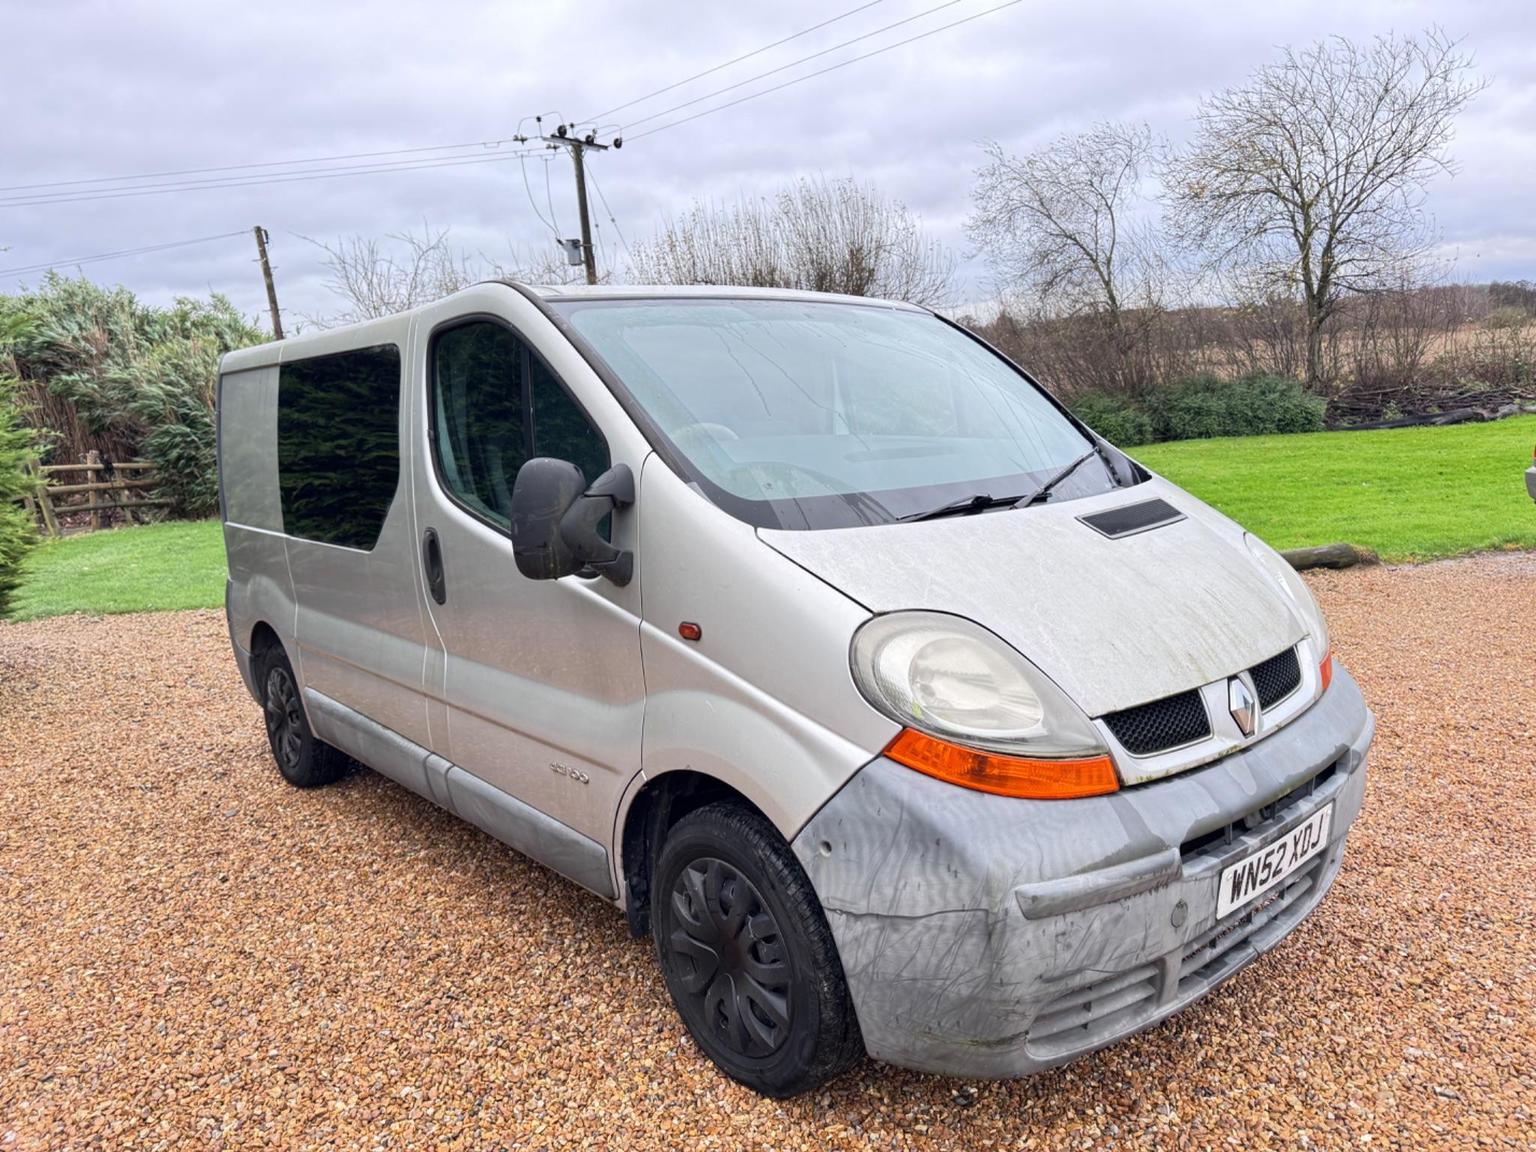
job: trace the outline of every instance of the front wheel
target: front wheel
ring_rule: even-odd
[[[695,1042],[728,1076],[768,1096],[787,1097],[815,1088],[850,1067],[863,1053],[862,1041],[837,952],[819,900],[788,845],[765,819],[741,805],[717,802],[688,814],[670,830],[657,861],[652,922],[660,965],[676,1007]]]

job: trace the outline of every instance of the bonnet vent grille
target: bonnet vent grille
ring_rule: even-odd
[[[1185,519],[1184,514],[1163,499],[1153,499],[1078,517],[1080,521],[1109,539],[1116,539],[1168,525]]]

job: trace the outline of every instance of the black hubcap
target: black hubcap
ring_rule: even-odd
[[[269,738],[274,754],[285,768],[292,770],[298,766],[302,743],[302,716],[297,691],[291,676],[284,667],[274,667],[268,674],[266,685],[265,718]]]
[[[693,860],[676,879],[671,895],[674,922],[669,943],[683,992],[700,1006],[704,1023],[733,1050],[745,1056],[765,1056],[775,1051],[788,1038],[790,1010],[790,970],[780,929],[755,887],[731,865],[712,857]]]

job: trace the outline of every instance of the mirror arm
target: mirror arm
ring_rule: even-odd
[[[584,498],[606,497],[612,500],[614,509],[632,505],[637,497],[633,473],[628,465],[621,463],[610,468],[594,480],[584,494]]]
[[[622,587],[631,581],[633,573],[633,552],[618,549],[597,534],[597,525],[615,509],[632,505],[635,500],[635,485],[632,471],[622,462],[600,475],[561,517],[559,532],[586,566]]]

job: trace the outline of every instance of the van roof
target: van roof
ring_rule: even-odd
[[[727,298],[761,298],[846,303],[867,306],[881,306],[910,311],[923,311],[917,306],[900,301],[871,297],[793,289],[714,285],[541,285],[525,284],[509,279],[497,281],[530,291],[547,300],[580,299]]]
[[[535,285],[505,278],[481,282],[504,285],[549,301],[610,299],[625,300],[675,298],[710,299],[734,299],[753,298],[827,302],[919,312],[924,309],[904,302],[870,297],[775,288],[697,285]],[[370,343],[404,343],[412,314],[419,309],[411,309],[394,315],[287,338],[226,353],[221,361],[221,373],[270,366],[285,360],[366,346]]]

